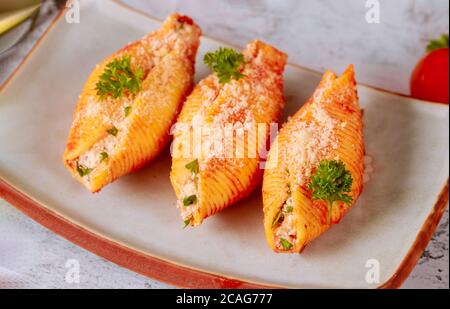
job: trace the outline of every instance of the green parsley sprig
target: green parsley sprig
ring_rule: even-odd
[[[116,99],[128,95],[136,95],[141,89],[142,80],[144,76],[143,70],[139,68],[133,71],[131,68],[131,60],[130,56],[126,55],[119,59],[116,59],[106,65],[105,71],[104,71],[96,85],[97,94],[103,101],[106,97],[110,96]]]
[[[322,160],[317,167],[316,171],[311,177],[311,181],[308,187],[311,191],[313,200],[322,200],[327,202],[328,207],[327,224],[330,224],[333,204],[337,201],[341,201],[348,204],[354,199],[346,193],[350,193],[353,182],[352,174],[346,169],[344,162],[333,160]]]
[[[222,47],[214,52],[207,53],[204,57],[204,63],[212,70],[216,73],[219,80],[219,83],[224,84],[229,83],[233,79],[238,80],[246,76],[240,72],[242,66],[245,62],[244,55],[235,51],[235,50],[228,48],[224,48]]]

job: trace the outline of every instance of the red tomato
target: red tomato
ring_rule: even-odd
[[[411,92],[411,96],[421,99],[437,102],[449,103],[449,48],[442,48],[433,51],[426,55],[417,65],[412,74],[410,85]]]

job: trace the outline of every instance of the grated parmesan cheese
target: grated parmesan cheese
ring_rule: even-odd
[[[283,213],[284,218],[280,225],[276,229],[274,232],[274,239],[280,249],[282,249],[280,242],[282,238],[286,240],[291,244],[295,243],[297,237],[297,233],[295,227],[295,217],[293,209],[289,213],[287,210],[288,207],[293,207],[293,200],[291,195],[286,201],[281,210]]]
[[[289,144],[284,154],[284,160],[287,162],[291,172],[296,176],[296,184],[302,186],[306,184],[311,175],[313,169],[320,161],[328,156],[332,150],[337,149],[338,145],[338,140],[334,133],[337,121],[331,118],[325,109],[318,104],[312,104],[312,120],[299,122],[294,120],[289,125],[294,127],[289,140]]]

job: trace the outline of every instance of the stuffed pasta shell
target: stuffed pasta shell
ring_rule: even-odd
[[[160,29],[125,47],[102,61],[93,71],[89,77],[79,98],[63,158],[64,164],[74,177],[93,192],[97,192],[109,183],[122,176],[140,168],[159,154],[169,140],[170,136],[169,131],[175,121],[183,101],[192,89],[196,54],[198,49],[201,30],[189,17],[173,14],[166,19]]]
[[[288,121],[280,131],[269,153],[268,164],[271,168],[267,168],[264,173],[263,186],[264,226],[268,243],[275,252],[301,252],[306,245],[330,228],[333,224],[338,223],[349,209],[357,200],[363,189],[364,152],[362,114],[359,105],[353,66],[350,66],[340,78],[330,71],[325,73],[316,91],[306,104]]]
[[[174,140],[172,148],[172,167],[170,178],[177,197],[177,205],[186,226],[197,226],[206,218],[226,208],[249,194],[260,184],[262,176],[261,157],[261,150],[266,144],[270,131],[270,124],[278,121],[284,105],[283,86],[283,72],[287,58],[286,54],[260,41],[255,41],[248,44],[242,54],[230,49],[222,48],[215,52],[206,54],[204,61],[216,72],[203,80],[196,86],[184,105],[179,117],[174,133]]]

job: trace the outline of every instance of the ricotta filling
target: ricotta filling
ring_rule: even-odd
[[[77,162],[77,168],[81,167],[86,169],[93,170],[97,168],[100,164],[113,154],[116,143],[116,137],[112,135],[108,135],[108,136],[104,138],[95,144],[85,153],[78,158]],[[88,183],[90,182],[90,178],[91,172],[84,177],[82,176],[84,181]],[[102,154],[107,154],[106,156]]]
[[[296,241],[297,235],[295,228],[295,217],[293,209],[293,202],[292,197],[289,197],[284,204],[281,210],[280,219],[279,219],[275,228],[274,235],[276,246],[279,250],[288,250],[293,246]]]
[[[199,206],[198,183],[199,179],[198,175],[193,174],[189,177],[181,188],[180,197],[177,202],[177,206],[180,211],[182,218],[186,225],[192,225],[193,223],[194,214],[198,212]]]

